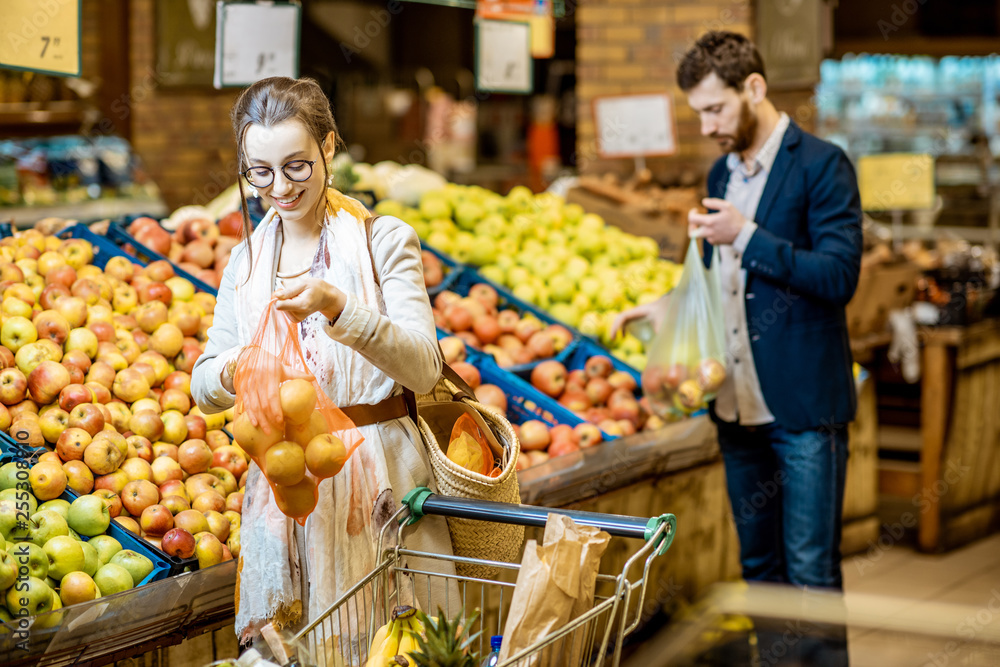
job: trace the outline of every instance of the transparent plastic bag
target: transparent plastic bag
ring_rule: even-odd
[[[302,525],[316,506],[319,481],[337,474],[363,439],[353,422],[329,399],[307,367],[300,348],[297,326],[286,314],[277,310],[273,298],[262,315],[250,345],[241,353],[234,379],[237,418],[233,425],[235,440],[258,465],[270,485],[279,509]]]
[[[720,272],[717,252],[713,253],[712,267],[707,271],[698,250],[696,240],[692,238],[685,258],[684,269],[677,287],[673,290],[657,334],[650,347],[647,364],[642,374],[642,388],[653,412],[664,418],[678,418],[705,408],[714,397],[727,376]]]

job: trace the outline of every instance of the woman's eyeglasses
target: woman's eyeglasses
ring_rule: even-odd
[[[302,160],[291,160],[280,168],[286,179],[295,182],[303,182],[309,179],[313,172],[313,166],[316,161]],[[250,168],[243,172],[244,178],[252,185],[259,188],[269,186],[273,183],[275,175],[273,168],[259,166]]]

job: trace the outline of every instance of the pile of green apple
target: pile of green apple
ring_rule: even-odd
[[[212,535],[204,566],[239,554],[239,515],[248,457],[222,430],[233,414],[204,415],[192,404],[189,375],[203,348],[216,304],[213,295],[195,292],[191,282],[175,275],[169,262],[154,262],[142,269],[123,256],[110,258],[102,270],[92,264],[93,250],[87,240],[50,238],[30,229],[0,242],[0,426],[17,441],[35,447],[51,447],[32,468],[32,490],[43,501],[57,498],[67,488],[80,495],[93,493],[106,501],[113,519],[156,545],[173,528]],[[166,543],[179,554],[192,551],[187,539],[175,546],[173,538]],[[177,523],[174,517],[188,511]]]
[[[106,504],[99,497],[82,496],[72,501],[54,499],[43,502],[25,488],[24,463],[7,463],[0,470],[0,620],[7,622],[132,589],[144,580],[154,569],[153,560],[131,549],[124,549],[119,541],[105,533],[111,522]],[[58,623],[59,619],[53,618],[44,623]]]
[[[377,213],[397,216],[411,224],[424,242],[459,261],[476,265],[483,276],[512,290],[516,296],[547,311],[557,319],[601,340],[619,358],[639,370],[646,364],[641,341],[628,334],[612,340],[610,332],[615,315],[626,309],[655,300],[674,287],[682,266],[659,258],[659,247],[653,239],[631,235],[553,194],[533,194],[525,187],[514,187],[505,197],[480,187],[449,184],[444,189],[428,192],[421,197],[419,208],[408,207],[396,201],[381,201],[376,207]]]

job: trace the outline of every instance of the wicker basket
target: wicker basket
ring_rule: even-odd
[[[519,452],[519,443],[512,427],[504,415],[495,409],[467,398],[456,400],[455,396],[461,393],[456,385],[442,377],[432,395],[418,396],[419,427],[427,448],[438,492],[446,495],[517,504],[520,500],[516,463]],[[455,556],[512,562],[518,558],[524,537],[523,526],[483,522],[467,519],[447,518]],[[445,451],[452,426],[462,413],[469,413],[485,433],[496,439],[489,444],[503,464],[502,474],[494,478],[470,471],[447,458]],[[498,568],[457,564],[458,575],[492,579],[498,576]]]

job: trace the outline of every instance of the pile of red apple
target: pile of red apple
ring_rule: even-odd
[[[665,364],[649,363],[642,373],[641,381],[644,393],[653,409],[660,415],[673,414],[687,415],[706,407],[707,401],[714,397],[726,378],[726,367],[717,359],[708,357],[691,366],[680,363]]]
[[[583,368],[570,371],[558,361],[546,361],[539,364],[531,371],[530,382],[538,390],[556,400],[564,407],[591,424],[595,424],[606,434],[614,436],[625,436],[633,434],[640,430],[650,430],[662,427],[665,421],[653,414],[645,398],[637,399],[635,393],[637,386],[635,380],[629,372],[615,370],[611,358],[604,355],[595,355],[587,359]]]
[[[217,223],[207,218],[195,217],[186,219],[173,234],[162,228],[156,220],[146,217],[137,218],[125,230],[140,243],[167,258],[192,275],[217,288],[220,283],[223,270],[228,263],[232,249],[239,243],[242,230],[242,212],[236,211],[225,216]]]
[[[559,456],[599,444],[603,439],[603,435],[598,427],[589,423],[580,424],[573,426],[562,424],[551,427],[542,420],[529,420],[519,424],[512,424],[519,441],[521,452],[515,468],[521,470],[544,462],[550,457]],[[482,404],[493,407],[507,415],[508,397],[498,385],[481,383],[481,374],[475,366],[463,361],[452,363],[452,368],[467,382],[474,391],[477,399]]]
[[[506,368],[554,357],[572,342],[572,334],[566,327],[556,324],[547,325],[531,314],[523,316],[512,308],[498,309],[499,297],[493,286],[481,283],[471,286],[468,296],[463,297],[454,292],[444,291],[435,297],[433,309],[436,327],[453,335],[440,341],[447,362],[465,359],[465,345],[492,355],[499,367]]]
[[[35,491],[54,499],[67,487],[78,494],[94,493],[104,499],[114,517],[126,528],[144,536],[169,554],[187,558],[196,552],[197,533],[207,534],[204,565],[239,553],[239,513],[247,457],[221,430],[226,424],[226,415],[203,416],[191,402],[190,373],[203,348],[215,305],[214,296],[195,292],[190,281],[176,276],[168,261],[155,262],[142,269],[122,256],[109,259],[103,271],[91,264],[93,253],[89,243],[79,239],[60,240],[31,231],[0,241],[0,288],[3,296],[0,335],[0,426],[17,441],[35,447],[52,446],[34,466],[45,472],[46,488]]]
[[[444,279],[444,267],[440,259],[430,251],[423,250],[421,254],[423,271],[424,282],[426,288],[432,288],[441,284]]]

